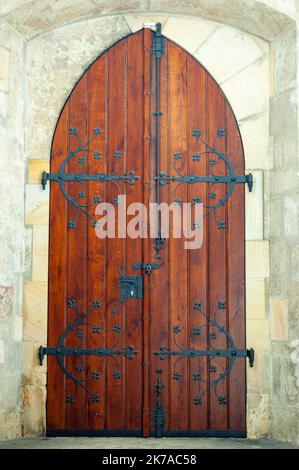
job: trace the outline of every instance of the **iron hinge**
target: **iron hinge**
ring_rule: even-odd
[[[246,351],[249,362],[250,367],[253,367],[254,363],[255,354],[254,353],[254,349],[252,348],[248,349]]]
[[[153,41],[153,53],[155,58],[157,59],[161,59],[163,55],[164,51],[164,39],[161,33],[161,23],[157,23],[156,26],[156,30]]]

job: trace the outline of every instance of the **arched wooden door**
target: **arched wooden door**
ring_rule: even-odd
[[[48,354],[47,435],[109,435],[246,436],[245,414],[246,394],[245,375],[246,357],[249,353],[245,348],[244,275],[244,183],[252,184],[250,175],[244,177],[244,158],[238,127],[229,104],[218,85],[204,68],[182,48],[161,36],[159,26],[156,32],[142,30],[120,41],[99,57],[83,75],[72,91],[60,115],[53,140],[50,173],[43,173],[43,186],[51,180],[50,209],[49,299],[48,346],[40,348],[40,360]],[[171,236],[166,240],[161,232],[156,238],[97,238],[95,208],[101,202],[110,202],[117,208],[124,193],[128,203],[143,202],[147,208],[150,202],[184,203],[203,204],[204,218],[203,228],[194,221],[194,229],[203,229],[203,246],[195,250],[184,249],[184,240]]]

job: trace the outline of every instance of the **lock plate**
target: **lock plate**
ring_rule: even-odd
[[[129,299],[134,298],[140,299],[143,298],[143,277],[141,276],[131,276],[125,275],[121,273],[120,278],[120,282],[119,286],[120,290],[120,298],[121,302],[123,302]]]

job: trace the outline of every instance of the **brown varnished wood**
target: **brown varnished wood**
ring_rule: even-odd
[[[87,329],[87,344],[88,348],[106,347],[106,318],[105,314],[106,296],[105,284],[106,280],[107,243],[105,239],[97,238],[91,219],[88,223],[88,261],[87,272],[88,308],[92,313],[89,318]],[[91,154],[88,160],[88,173],[107,173],[106,138],[106,127],[107,111],[106,107],[107,73],[107,56],[105,55],[101,61],[96,61],[88,73],[88,131],[89,139],[93,138],[94,128],[100,128],[102,132],[101,137],[92,140],[90,146]],[[105,424],[106,396],[106,357],[88,356],[87,360],[86,377],[90,394],[87,394],[88,419],[86,425],[88,429],[103,428]],[[96,208],[93,198],[100,197],[100,201],[106,201],[106,185],[99,182],[89,182],[88,187],[88,199],[93,202],[92,209],[93,215]],[[91,395],[99,395],[100,402],[92,402]],[[101,159],[94,159],[95,152],[99,152],[103,155]],[[92,307],[94,301],[99,301],[101,306],[97,308]],[[94,328],[100,326],[100,333],[95,333]],[[96,378],[95,373],[100,375]]]
[[[202,248],[186,251],[183,239],[176,239],[171,235],[157,260],[153,240],[136,238],[99,239],[96,235],[92,220],[66,201],[57,183],[51,182],[49,273],[49,312],[48,345],[54,347],[65,326],[76,318],[76,310],[67,307],[67,299],[75,299],[80,313],[90,312],[89,321],[79,328],[83,333],[83,339],[74,331],[69,334],[65,345],[90,348],[109,347],[124,348],[133,344],[138,353],[132,361],[120,356],[117,363],[113,358],[91,356],[66,358],[65,364],[73,374],[78,363],[83,364],[83,370],[74,374],[86,382],[88,390],[77,386],[63,374],[54,357],[48,357],[47,429],[138,431],[146,437],[154,432],[153,414],[156,403],[156,369],[161,368],[164,387],[161,396],[166,418],[166,431],[245,430],[245,360],[238,360],[228,378],[217,385],[217,395],[201,381],[198,388],[193,374],[199,373],[207,383],[215,378],[209,367],[215,364],[218,373],[228,365],[226,359],[182,358],[175,364],[181,380],[173,379],[176,356],[162,361],[155,353],[163,346],[177,350],[173,328],[177,326],[182,330],[176,335],[176,342],[183,348],[205,349],[229,347],[225,337],[213,328],[203,328],[200,335],[194,335],[193,329],[205,323],[204,317],[194,307],[194,302],[200,302],[202,311],[213,318],[218,301],[227,303],[226,309],[217,312],[217,321],[230,332],[238,348],[245,348],[244,231],[244,185],[237,185],[228,203],[214,214],[204,217]],[[120,194],[126,194],[127,203],[144,202],[146,206],[157,199],[155,178],[157,171],[155,156],[155,67],[151,49],[153,32],[146,29],[125,38],[107,51],[92,64],[74,88],[59,119],[52,145],[51,172],[56,172],[69,151],[77,147],[76,137],[69,134],[69,128],[77,127],[83,143],[92,136],[94,128],[101,128],[102,134],[91,142],[89,155],[79,154],[87,160],[82,165],[76,157],[70,161],[67,172],[107,173],[118,172],[118,162],[113,152],[121,150],[120,175],[133,169],[142,179],[131,186],[120,181]],[[160,171],[175,176],[173,153],[180,151],[182,158],[176,162],[181,174],[226,174],[225,165],[220,162],[211,169],[207,163],[208,158],[202,155],[199,161],[193,160],[191,155],[205,151],[204,144],[193,136],[193,129],[199,129],[203,139],[212,145],[218,129],[225,129],[225,136],[215,139],[215,147],[228,156],[237,174],[244,174],[243,148],[237,124],[230,107],[219,86],[202,66],[179,46],[166,39],[164,53],[161,60],[160,123]],[[160,189],[161,202],[172,203],[175,197],[189,203],[197,196],[206,205],[212,191],[223,197],[227,188],[223,184],[182,184],[175,193],[175,182]],[[79,203],[92,202],[89,210],[93,216],[96,205],[94,195],[116,207],[117,188],[112,183],[91,182],[82,184],[72,183],[68,185],[69,194],[77,200],[79,190],[85,193]],[[144,298],[120,302],[119,280],[121,269],[124,274],[144,276]],[[160,267],[149,276],[132,267],[133,263],[160,263]],[[206,389],[201,405],[195,405],[194,398]],[[66,403],[66,395],[75,395],[75,404]],[[77,229],[66,228],[70,220],[76,220]],[[216,227],[219,220],[226,222],[226,230]],[[228,403],[220,406],[218,396],[224,396]],[[101,152],[102,159],[94,159],[94,152]],[[93,308],[93,302],[99,300],[101,307]],[[210,340],[210,333],[218,333],[215,340]],[[94,333],[94,326],[100,326],[100,333]],[[120,378],[114,378],[114,372],[120,372]],[[99,379],[94,378],[94,372],[99,372]],[[113,331],[116,326],[120,326],[120,332]],[[91,400],[98,395],[99,401]]]
[[[245,248],[244,244],[245,236],[245,220],[244,193],[246,188],[240,185],[236,188],[233,200],[228,201],[227,210],[227,220],[228,224],[227,237],[227,271],[228,319],[228,324],[230,332],[235,341],[237,347],[243,349],[246,347],[245,336],[245,264],[244,256]],[[237,361],[229,377],[229,424],[229,428],[236,430],[242,429],[246,429],[246,370],[242,361]],[[237,124],[229,103],[225,100],[225,114],[227,134],[226,145],[226,153],[229,157],[236,171],[240,174],[244,174],[244,159],[239,157],[243,154],[242,144]]]
[[[168,157],[170,161],[170,175],[176,175],[173,165],[175,152],[179,152],[182,157],[177,163],[177,167],[183,175],[188,171],[187,146],[187,108],[186,93],[187,87],[186,52],[169,42],[169,57],[168,62],[169,84],[169,128]],[[176,326],[181,327],[181,332],[176,335],[177,341],[182,348],[187,348],[188,319],[188,253],[184,246],[184,239],[171,237],[168,242],[169,248],[170,312],[170,327],[168,333],[170,337],[170,344],[172,349],[176,348],[173,331]],[[170,412],[169,421],[170,429],[186,429],[188,425],[188,380],[188,358],[181,358],[171,357],[170,398]],[[175,194],[175,185],[170,185],[170,202],[174,202],[176,197],[183,201],[188,200],[188,188],[184,183]],[[174,367],[181,376],[180,380],[173,380]]]
[[[190,174],[206,174],[207,168],[207,163],[205,158],[200,158],[200,161],[193,160],[192,155],[199,154],[205,150],[204,145],[192,135],[193,129],[201,129],[204,139],[206,139],[206,129],[202,122],[202,117],[206,112],[206,106],[207,102],[206,97],[207,75],[204,69],[198,67],[198,63],[192,57],[187,56],[187,98],[188,120],[187,124],[188,134],[188,146],[189,168]],[[196,301],[201,302],[203,311],[207,310],[207,290],[206,274],[208,269],[207,246],[207,224],[205,220],[203,227],[203,245],[200,249],[190,250],[189,255],[189,300],[188,304],[189,320],[189,329],[188,333],[190,340],[190,348],[194,348],[207,349],[207,331],[203,330],[199,336],[193,334],[193,329],[200,326],[205,323],[203,318],[198,311],[195,310],[193,306]],[[194,406],[194,398],[198,393],[197,384],[192,378],[194,373],[197,373],[199,369],[205,381],[208,377],[208,358],[201,357],[195,360],[190,360],[190,392],[189,399],[190,429],[206,429],[208,424],[208,396],[205,397],[205,406]],[[202,203],[207,204],[207,185],[196,183],[190,185],[188,201],[192,201],[194,197],[200,197]],[[199,393],[202,389],[202,384],[200,384]]]
[[[209,309],[209,314],[213,320],[216,311],[218,302],[225,302],[227,281],[226,280],[226,230],[219,229],[213,216],[208,217],[209,231]],[[224,116],[224,97],[219,87],[210,76],[208,79],[207,85],[208,127],[208,142],[212,144],[218,129],[225,129]],[[227,406],[218,404],[218,396],[223,396],[227,398],[226,381],[220,381],[218,387],[210,390],[210,425],[211,429],[222,430],[227,428]],[[216,328],[210,327],[210,334],[216,334],[217,338],[213,340],[209,338],[210,347],[219,348],[226,348],[226,340],[224,335],[220,334]],[[216,186],[209,183],[209,192],[214,191],[219,199],[225,196],[225,189],[224,185],[219,184]],[[226,309],[217,312],[216,320],[222,326],[227,327]],[[222,358],[218,358],[213,361],[209,361],[217,368],[217,375],[222,367],[225,371],[226,359]],[[216,220],[226,222],[226,207],[217,208]],[[225,175],[225,166],[223,162],[218,162],[214,169],[210,170],[219,175]],[[225,152],[225,137],[216,139],[217,145],[217,149],[221,152]]]
[[[144,68],[144,35],[142,30],[135,36],[129,37],[127,41],[127,94],[126,140],[127,144],[126,155],[126,171],[133,171],[139,176],[143,174],[145,161],[142,157],[144,150],[144,129],[143,125],[144,115],[144,84],[143,80]],[[125,392],[126,413],[125,422],[128,429],[142,429],[142,390],[143,386],[142,371],[142,338],[141,329],[143,318],[143,304],[139,299],[132,299],[125,304],[126,345],[133,345],[139,352],[134,360],[126,361],[125,368],[126,385]],[[126,238],[126,270],[129,275],[141,275],[142,271],[131,268],[134,263],[143,261],[143,245],[142,238]],[[141,180],[134,185],[126,185],[127,206],[138,201],[143,201],[143,186]],[[140,380],[135,381],[138,376]],[[132,219],[132,215],[128,219]]]
[[[108,127],[107,131],[108,147],[108,172],[112,173],[119,170],[122,175],[125,171],[126,140],[127,98],[126,82],[127,78],[127,40],[124,40],[109,51],[108,58]],[[107,302],[110,308],[106,310],[107,320],[107,343],[110,348],[116,345],[121,346],[126,344],[125,331],[125,305],[119,303],[119,290],[118,286],[120,277],[121,266],[126,264],[125,257],[125,240],[120,238],[108,238],[107,279]],[[124,403],[125,395],[125,360],[120,356],[119,365],[111,358],[107,358],[107,374],[106,378],[107,388],[107,400],[106,404],[107,410],[106,425],[107,429],[124,429],[125,409]],[[113,184],[107,185],[107,201],[115,205],[115,199],[118,195],[117,189]],[[122,155],[119,166],[114,154],[115,151],[120,151]],[[114,379],[114,372],[120,372],[120,379]],[[112,316],[111,311],[112,306],[117,309],[117,313]],[[114,331],[114,327],[120,327],[119,333]],[[121,194],[124,194],[124,188],[121,182]],[[116,230],[118,230],[118,225],[116,220]]]
[[[52,185],[51,189],[50,206],[50,229],[49,252],[49,271],[48,304],[49,317],[48,328],[48,345],[56,345],[61,332],[66,328],[66,306],[67,294],[66,289],[67,271],[66,267],[67,263],[67,232],[65,227],[67,215],[67,202],[57,185]],[[64,429],[65,425],[65,387],[66,377],[62,374],[55,358],[49,355],[48,360],[47,395],[47,424],[49,428],[58,429]],[[51,172],[58,172],[60,165],[64,158],[68,147],[69,121],[69,107],[67,103],[63,110],[58,123],[53,141],[51,156]]]
[[[76,319],[77,315],[77,310],[81,313],[87,312],[87,230],[88,219],[81,213],[79,213],[73,205],[69,205],[66,226],[73,220],[76,224],[76,229],[67,228],[68,241],[67,282],[67,299],[73,299],[76,303],[77,309],[67,308],[67,324],[73,323]],[[87,141],[87,114],[88,92],[88,76],[84,75],[74,89],[69,102],[69,122],[70,128],[77,128],[83,144]],[[86,411],[86,392],[84,388],[76,385],[72,380],[67,379],[66,384],[66,395],[75,397],[75,406],[70,403],[66,403],[66,428],[82,429],[85,425]],[[67,338],[67,347],[84,347],[86,343],[86,326],[82,325],[79,329],[71,332]],[[74,356],[68,356],[66,360],[67,369],[76,374],[76,366],[81,364],[85,370],[77,372],[78,379],[85,380],[86,361],[84,357],[78,358]],[[71,159],[68,165],[68,171],[74,173],[80,173],[85,165],[79,162],[79,158],[86,158],[86,152],[80,152],[77,158]],[[87,184],[74,183],[68,186],[68,192],[70,196],[77,200],[79,191],[83,190],[86,195]],[[77,137],[73,135],[69,134],[69,151],[76,148],[78,144]],[[86,196],[81,199],[83,203],[87,200]],[[83,334],[82,338],[77,335],[79,331]]]

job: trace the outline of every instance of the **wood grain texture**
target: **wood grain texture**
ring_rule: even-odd
[[[65,376],[54,357],[48,357],[47,430],[135,431],[147,436],[154,432],[153,414],[156,404],[156,370],[161,368],[163,388],[161,399],[165,412],[165,432],[246,431],[246,398],[245,359],[238,359],[228,377],[213,388],[213,380],[228,366],[228,359],[173,357],[161,360],[157,354],[161,346],[172,349],[191,349],[228,348],[228,340],[214,326],[206,325],[205,314],[230,332],[238,348],[245,348],[244,205],[244,185],[237,185],[227,204],[205,217],[202,229],[204,245],[194,250],[185,250],[184,239],[175,238],[172,230],[157,260],[154,240],[145,238],[98,239],[91,219],[67,202],[56,182],[52,182],[50,197],[49,303],[48,346],[55,347],[59,336],[68,324],[76,319],[77,310],[67,306],[67,300],[74,299],[80,313],[89,313],[88,321],[68,334],[65,346],[95,348],[125,348],[132,344],[139,353],[133,359],[91,356],[84,357],[68,356],[65,360],[66,367],[87,386],[81,387]],[[157,200],[156,176],[158,171],[177,177],[174,163],[181,174],[224,175],[228,172],[223,160],[211,165],[212,156],[205,153],[204,140],[228,156],[237,174],[244,174],[243,148],[237,124],[229,104],[219,86],[202,66],[184,50],[167,39],[161,63],[160,118],[160,167],[157,168],[155,150],[156,133],[154,112],[156,107],[155,64],[151,49],[153,34],[151,30],[142,30],[119,42],[98,58],[81,78],[71,93],[59,118],[52,144],[51,171],[56,173],[68,153],[77,146],[77,138],[69,132],[69,128],[77,128],[83,143],[92,137],[95,128],[101,129],[101,135],[91,141],[88,152],[82,152],[68,162],[67,173],[125,173],[132,170],[142,178],[131,185],[119,182],[120,190],[110,182],[67,183],[68,194],[83,203],[90,204],[89,211],[93,217],[98,202],[110,202],[116,209],[118,193],[126,195],[127,203],[143,202],[146,206]],[[179,201],[192,203],[193,223],[195,211],[194,197],[206,205],[212,203],[211,193],[222,199],[227,191],[226,185],[208,183],[182,184],[175,190],[176,182],[160,187],[160,201],[173,204],[174,211],[180,207]],[[120,303],[120,272],[130,275],[143,275],[144,299],[131,299]],[[133,263],[157,263],[161,265],[149,276],[133,267]],[[70,221],[76,221],[76,229],[67,228]],[[225,303],[225,308],[217,311],[218,302]],[[194,136],[194,129],[200,129],[201,138]],[[180,153],[180,158],[174,161],[174,155]],[[69,402],[70,395],[76,398],[74,402]],[[121,152],[120,160],[114,152]],[[200,303],[200,310],[193,306]],[[219,129],[224,135],[217,136]]]

